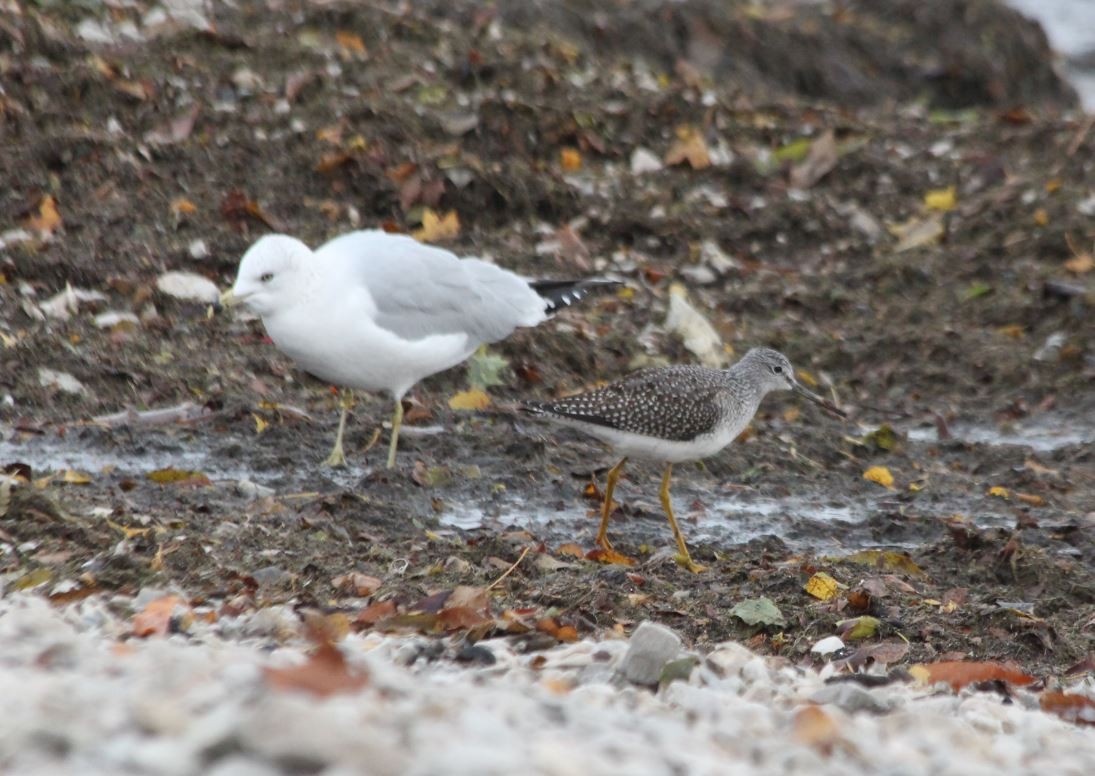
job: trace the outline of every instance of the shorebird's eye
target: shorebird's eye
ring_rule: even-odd
[[[270,272],[266,272],[260,276],[260,281],[264,283],[270,282],[274,277],[274,273]]]
[[[783,372],[783,367],[779,365],[774,365],[773,368],[774,373],[778,374],[782,374]]]

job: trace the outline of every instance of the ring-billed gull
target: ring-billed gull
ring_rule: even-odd
[[[525,412],[573,426],[608,443],[623,457],[608,473],[597,544],[613,558],[619,558],[606,536],[615,485],[629,457],[666,462],[659,496],[677,544],[680,562],[695,573],[704,568],[693,562],[673,512],[669,494],[672,464],[711,456],[730,444],[749,424],[764,397],[771,391],[790,390],[839,415],[843,414],[830,403],[799,384],[790,363],[784,355],[769,348],[754,348],[728,370],[686,365],[644,369],[601,388],[552,401],[529,401],[520,405]]]
[[[342,441],[353,390],[386,391],[396,400],[387,465],[393,467],[403,413],[401,398],[421,379],[465,361],[480,345],[504,339],[517,328],[536,326],[556,310],[579,300],[591,287],[616,284],[603,278],[572,281],[530,281],[478,258],[460,258],[444,249],[423,244],[408,236],[366,229],[339,236],[313,251],[295,237],[278,234],[261,237],[243,254],[234,286],[220,298],[225,307],[242,303],[259,315],[273,343],[306,371],[341,388],[341,414],[334,447],[325,463],[336,467],[345,463]]]

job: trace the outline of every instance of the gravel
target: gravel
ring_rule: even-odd
[[[740,644],[725,642],[701,657],[686,678],[649,689],[626,680],[628,655],[657,643],[659,669],[681,649],[676,633],[654,624],[640,626],[632,639],[585,640],[535,653],[521,653],[514,641],[482,640],[471,651],[463,642],[393,634],[350,634],[338,645],[350,668],[369,677],[364,689],[320,697],[271,685],[262,669],[303,664],[311,648],[292,609],[281,607],[207,623],[200,617],[183,625],[185,632],[139,640],[130,636],[135,599],[90,599],[58,608],[34,595],[14,594],[0,600],[0,693],[6,708],[0,724],[0,771],[10,774],[208,774],[242,776],[303,772],[329,774],[680,774],[846,774],[860,772],[903,774],[1095,773],[1095,729],[1075,726],[1038,710],[1036,696],[1018,689],[1009,701],[999,694],[895,684],[869,689],[845,683],[825,684],[830,667],[805,669],[756,655]],[[1090,677],[1071,691],[1095,693]]]

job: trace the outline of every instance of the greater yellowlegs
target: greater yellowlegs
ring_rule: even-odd
[[[837,414],[843,414],[829,402],[799,384],[790,363],[784,355],[769,348],[754,348],[728,370],[686,365],[644,369],[605,387],[553,401],[533,401],[522,403],[523,411],[577,428],[610,444],[622,457],[608,472],[597,544],[605,550],[615,552],[606,535],[614,489],[626,462],[632,457],[666,462],[659,495],[678,548],[680,562],[694,572],[703,568],[693,562],[673,512],[670,497],[672,464],[711,456],[732,442],[748,425],[765,395],[772,391],[791,390]]]
[[[341,388],[341,413],[334,447],[325,463],[332,466],[344,465],[343,436],[354,389],[389,392],[395,401],[387,466],[393,467],[403,412],[401,399],[419,380],[464,361],[482,344],[502,340],[519,327],[537,326],[556,310],[578,301],[591,287],[614,284],[609,280],[530,281],[478,258],[460,258],[449,251],[422,244],[410,237],[369,230],[349,233],[328,241],[314,252],[298,239],[285,235],[267,235],[256,241],[242,257],[234,286],[220,298],[225,306],[242,303],[258,314],[275,345],[306,371]]]

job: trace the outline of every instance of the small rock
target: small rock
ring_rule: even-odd
[[[99,314],[94,317],[93,321],[96,327],[103,329],[113,328],[121,324],[130,324],[136,326],[140,324],[139,318],[134,314],[130,312],[110,310]]]
[[[454,656],[454,660],[459,663],[487,666],[495,664],[496,658],[491,650],[483,646],[470,644],[465,644]]]
[[[189,244],[188,248],[188,252],[191,257],[196,260],[202,260],[209,257],[210,253],[209,247],[205,240],[201,239],[196,239]]]
[[[831,636],[822,639],[813,645],[810,652],[823,656],[829,655],[845,648],[844,642],[837,636]]]
[[[156,281],[157,288],[164,294],[180,299],[205,303],[214,303],[219,299],[220,293],[216,285],[209,279],[195,273],[171,271],[163,274]]]
[[[630,165],[632,174],[635,175],[659,171],[663,169],[663,165],[658,156],[648,149],[641,147],[637,147],[633,152],[631,156]]]
[[[832,704],[849,713],[863,711],[879,714],[887,713],[893,709],[895,705],[893,698],[884,695],[867,689],[859,685],[848,682],[828,684],[811,695],[810,700],[815,703],[822,704]]]
[[[39,384],[45,388],[54,388],[66,393],[77,395],[81,395],[86,392],[86,388],[77,378],[66,372],[62,372],[42,367],[38,369]]]
[[[650,686],[657,684],[665,666],[679,654],[682,644],[680,637],[672,630],[664,626],[645,620],[636,629],[629,641],[629,647],[621,664],[620,671],[627,680],[635,684]]]
[[[241,479],[235,483],[236,491],[241,495],[251,499],[263,498],[273,496],[276,491],[272,488],[258,484],[248,479]]]

